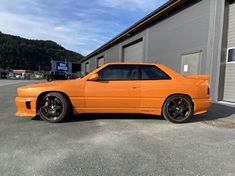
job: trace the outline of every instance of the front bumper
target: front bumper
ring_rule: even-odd
[[[207,112],[207,111],[210,107],[212,103],[211,99],[195,99],[193,100],[194,106],[194,115],[202,114],[203,113]]]
[[[36,98],[32,97],[28,98],[30,97],[16,97],[15,101],[16,105],[17,111],[15,115],[18,116],[29,116],[33,117],[36,116]]]

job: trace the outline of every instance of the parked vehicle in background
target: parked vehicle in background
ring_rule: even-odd
[[[1,72],[0,75],[0,79],[7,79],[7,74],[8,76],[7,72]]]
[[[0,67],[0,79],[7,79],[7,74],[8,74],[6,70],[5,70]]]
[[[8,75],[8,79],[12,79],[16,77],[15,76],[13,72],[9,72]]]
[[[45,71],[34,71],[33,76],[32,74],[32,78],[37,80],[46,79],[45,75],[46,75]]]
[[[75,76],[66,72],[52,72],[48,75],[47,76],[47,81],[59,80],[63,80],[74,79],[77,77],[73,77]]]
[[[104,65],[82,78],[74,80],[58,81],[30,85],[18,88],[16,100],[17,111],[16,115],[21,116],[34,116],[38,113],[42,119],[51,122],[60,122],[72,114],[95,113],[137,113],[157,115],[162,115],[171,122],[180,123],[188,121],[194,115],[205,113],[211,104],[209,87],[208,82],[209,76],[205,75],[200,75],[184,76],[161,64],[133,63],[114,63]]]

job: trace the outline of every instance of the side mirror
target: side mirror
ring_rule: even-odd
[[[88,81],[97,81],[99,77],[98,73],[96,73],[92,74],[89,78]]]

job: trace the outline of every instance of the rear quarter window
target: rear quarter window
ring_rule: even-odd
[[[141,70],[140,74],[141,76],[141,80],[167,80],[171,79],[171,77],[159,68],[157,66],[151,65],[147,65],[145,66],[141,66]]]

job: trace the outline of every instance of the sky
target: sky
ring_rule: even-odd
[[[116,36],[139,20],[147,15],[163,4],[167,2],[167,0],[0,0],[0,31],[7,34],[15,35],[30,39],[51,40],[56,42],[67,49],[80,53],[85,56]]]

